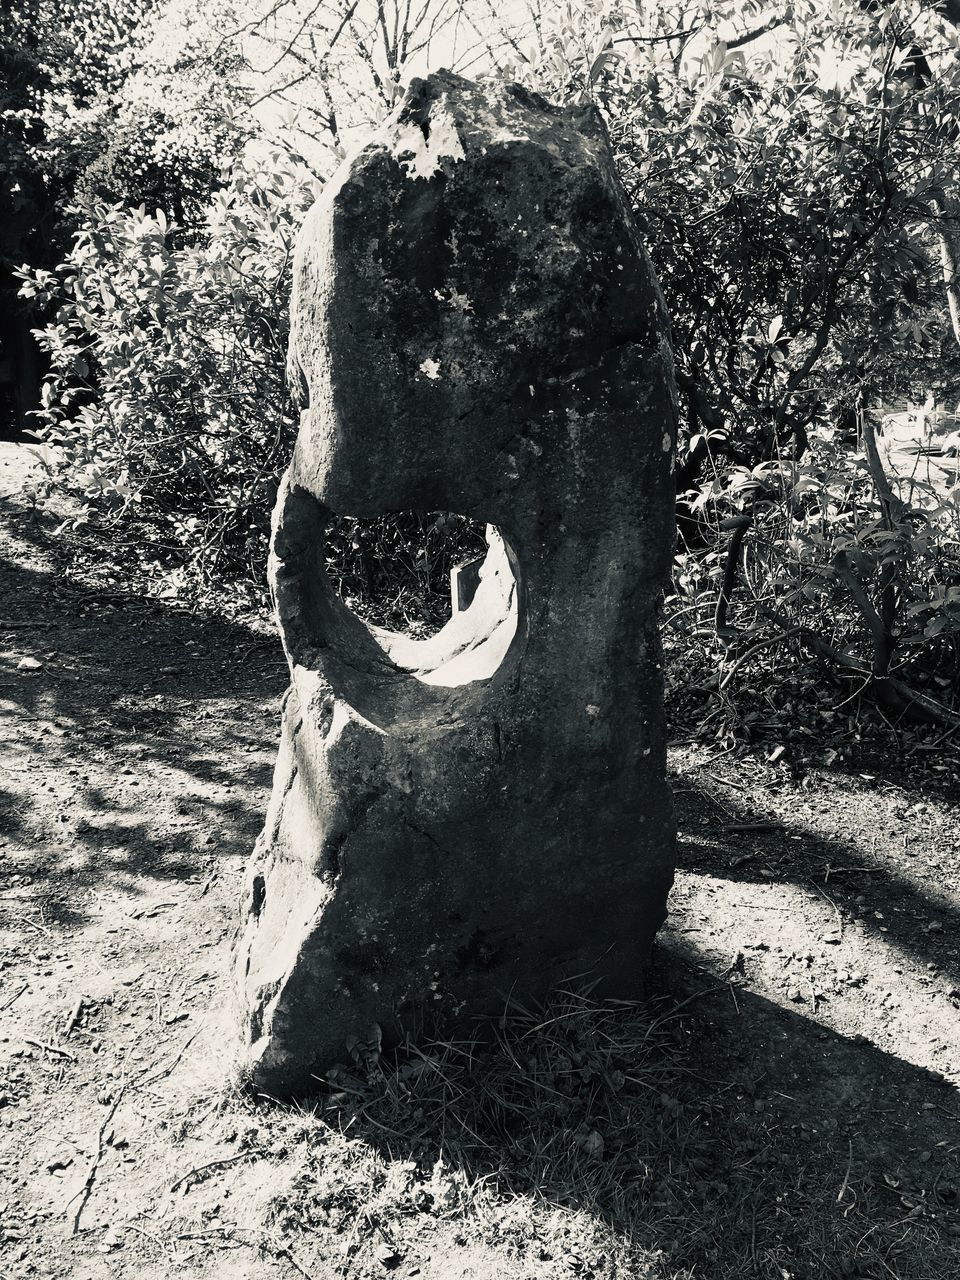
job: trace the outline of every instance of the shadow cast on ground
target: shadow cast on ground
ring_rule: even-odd
[[[955,983],[960,982],[960,911],[954,902],[926,890],[918,879],[908,878],[881,849],[868,854],[851,839],[828,838],[798,821],[794,823],[731,800],[726,792],[721,806],[710,790],[685,778],[676,788],[679,832],[678,870],[719,876],[732,881],[755,884],[790,883],[815,887],[841,914],[878,934],[882,920],[885,943],[893,943],[918,960],[944,968]]]
[[[591,1214],[651,1260],[649,1276],[745,1277],[753,1280],[947,1280],[956,1273],[960,1224],[960,1119],[955,1096],[937,1076],[746,991],[698,976],[696,949],[660,952],[660,1002],[641,1009],[614,1009],[602,1021],[571,1002],[521,1023],[499,1045],[471,1055],[438,1044],[355,1076],[335,1102],[338,1124],[382,1158],[411,1164],[427,1177],[437,1162],[551,1207]],[[276,735],[274,714],[287,674],[277,646],[242,625],[188,613],[123,592],[87,590],[52,571],[3,559],[0,573],[0,747],[15,766],[3,783],[1,839],[18,847],[31,878],[44,884],[50,925],[78,924],[83,907],[56,901],[63,859],[73,847],[96,855],[79,874],[91,885],[204,875],[213,859],[245,855],[262,815]],[[709,792],[697,787],[680,802],[682,868],[742,881],[821,882],[843,911],[872,925],[873,903],[883,904],[892,942],[925,957],[921,920],[937,915],[946,930],[960,925],[958,914],[881,860],[871,861],[851,841],[827,840],[783,820],[774,831],[722,832],[767,817],[739,804],[725,804],[723,821]],[[320,1176],[331,1131],[318,1124],[294,1202],[310,1263],[308,1226],[320,1228],[340,1205],[376,1239],[378,1209]],[[192,843],[198,820],[215,838],[211,847]],[[565,1274],[586,1276],[572,1255]],[[40,665],[21,670],[24,656]]]
[[[104,878],[137,890],[145,879],[181,879],[207,870],[212,856],[246,856],[262,821],[275,752],[277,703],[288,677],[279,642],[244,625],[115,590],[84,587],[44,563],[51,550],[44,530],[26,521],[17,537],[36,548],[35,563],[26,568],[21,557],[0,557],[0,748],[9,763],[0,802],[0,838],[8,841],[5,861],[35,882],[48,878],[53,892],[71,849],[86,885]],[[196,843],[197,818],[206,832],[205,843]]]
[[[548,1008],[489,1047],[459,1056],[438,1045],[346,1081],[337,1122],[387,1160],[416,1166],[426,1179],[438,1162],[475,1183],[490,1179],[505,1193],[604,1222],[623,1251],[623,1274],[660,1280],[670,1277],[755,1277],[759,1280],[948,1280],[960,1238],[960,1107],[944,1081],[874,1047],[855,1042],[742,989],[736,997],[695,973],[696,952],[660,952],[659,985],[670,995],[646,1007],[582,1016],[568,999]],[[558,1238],[540,1242],[543,1274],[590,1274],[582,1257],[557,1255]],[[324,1211],[321,1145],[315,1183],[304,1180],[296,1210],[309,1222]],[[405,1265],[420,1265],[415,1237],[400,1249]],[[560,1247],[576,1248],[577,1230],[572,1228]]]
[[[658,947],[657,1001],[634,1011],[621,1009],[598,1021],[561,1000],[479,1050],[425,1044],[407,1056],[335,1079],[335,1121],[385,1159],[415,1166],[428,1184],[440,1153],[445,1168],[568,1213],[584,1213],[607,1227],[624,1252],[618,1273],[654,1280],[730,1277],[783,1280],[949,1280],[960,1257],[960,1102],[943,1076],[747,989],[737,976],[719,981],[709,974],[716,966],[683,934]],[[688,775],[679,784],[680,871],[743,884],[790,885],[823,891],[848,923],[857,920],[877,943],[960,977],[956,949],[960,912],[880,848],[817,833],[800,812],[765,812],[757,797],[718,800]],[[544,1274],[588,1275],[581,1258],[560,1256],[556,1236],[540,1246]],[[306,1189],[296,1211],[326,1213]],[[414,1237],[402,1262],[421,1263]]]

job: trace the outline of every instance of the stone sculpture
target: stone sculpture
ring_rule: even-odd
[[[637,996],[672,877],[674,828],[667,784],[657,603],[672,555],[675,397],[664,305],[615,172],[603,124],[594,108],[560,109],[517,85],[465,80],[445,71],[413,83],[397,110],[330,182],[308,218],[296,249],[290,361],[305,409],[275,514],[270,578],[291,675],[268,821],[251,861],[236,960],[250,1080],[275,1095],[309,1089],[365,1039],[390,1041],[501,1011],[508,996],[532,1001],[572,976],[613,997]],[[473,600],[437,635],[423,642],[368,627],[341,602],[324,575],[324,530],[333,513],[370,516],[403,509],[448,510],[488,523],[489,550]]]

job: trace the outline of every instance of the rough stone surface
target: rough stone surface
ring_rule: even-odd
[[[249,1077],[269,1093],[301,1091],[360,1046],[500,1012],[507,997],[533,999],[575,974],[615,997],[637,996],[672,877],[674,828],[667,782],[656,605],[672,551],[675,399],[663,303],[614,171],[604,127],[593,109],[562,110],[516,86],[468,81],[442,73],[414,83],[399,108],[328,184],[305,225],[296,253],[290,369],[305,403],[295,454],[277,503],[271,571],[278,618],[292,673],[270,811],[249,870],[237,965]],[[331,513],[366,516],[410,508],[454,511],[490,525],[490,548],[476,596],[437,636],[423,642],[368,628],[341,602],[324,576],[324,532]]]

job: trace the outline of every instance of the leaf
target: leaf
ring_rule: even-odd
[[[618,51],[607,48],[594,59],[589,72],[589,80],[591,84],[596,83],[606,69],[622,58]]]

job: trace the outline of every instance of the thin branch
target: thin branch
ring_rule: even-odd
[[[74,1063],[78,1060],[73,1054],[55,1044],[42,1042],[32,1039],[24,1038],[24,1043],[62,1057]]]
[[[226,44],[243,34],[254,31],[265,24],[273,17],[294,0],[277,0],[267,13],[242,25],[234,30],[223,35],[212,51],[211,57],[217,55]]]
[[[722,691],[729,685],[737,671],[748,662],[759,652],[768,647],[799,635],[804,629],[800,626],[794,626],[758,642],[738,657],[731,665],[721,680],[718,686],[718,691]]]
[[[855,656],[834,646],[809,627],[801,626],[797,636],[815,655],[848,673],[864,679],[863,692],[871,693],[880,702],[885,704],[899,716],[907,716],[920,722],[937,724],[950,729],[960,728],[960,716],[936,700],[913,689],[903,682],[891,676],[878,678]],[[785,615],[760,604],[757,611],[786,629],[791,625]]]
[[[702,24],[699,26],[677,30],[655,36],[621,36],[610,42],[614,45],[621,44],[636,44],[653,45],[694,36],[704,29]]]
[[[29,989],[29,983],[24,983],[15,994],[8,999],[4,1004],[0,1005],[0,1013],[11,1007],[15,1001]]]
[[[104,1140],[107,1130],[124,1095],[124,1088],[122,1088],[109,1109],[103,1121],[98,1134],[96,1153],[91,1163],[85,1182],[78,1195],[80,1200],[73,1218],[71,1229],[71,1235],[78,1235],[80,1218],[89,1199],[104,1152]]]
[[[735,37],[725,42],[728,51],[736,50],[760,38],[764,35],[786,24],[786,18],[774,18],[759,27]]]
[[[247,109],[251,110],[265,100],[286,92],[311,76],[319,74],[345,29],[350,22],[359,4],[359,0],[354,0],[344,14],[340,23],[332,34],[324,51],[316,63],[311,63],[304,72],[281,87],[269,90],[249,104]],[[289,43],[283,54],[269,67],[265,69],[265,73],[273,69],[287,56],[293,52],[292,45],[305,27],[302,26],[295,36]],[[320,8],[319,2],[311,11],[310,17]]]
[[[740,552],[745,536],[753,521],[752,514],[745,514],[726,524],[732,531],[726,554],[723,577],[716,607],[714,623],[716,632],[720,634],[727,629],[727,613],[732,594],[736,587],[739,571]]]
[[[833,565],[836,574],[846,586],[870,634],[874,651],[873,674],[878,677],[886,677],[889,667],[892,643],[892,639],[883,621],[869,597],[865,587],[852,569],[845,551],[840,550],[834,558]]]
[[[894,514],[902,515],[906,509],[906,505],[894,494],[882,463],[877,444],[874,423],[868,413],[862,413],[860,427],[867,461],[873,483],[879,499],[887,527],[892,529],[894,524]]]
[[[305,17],[296,31],[286,42],[285,46],[270,65],[261,69],[261,74],[267,74],[275,69],[288,55],[292,51],[293,47],[314,16],[323,5],[324,0],[316,0],[316,2]]]
[[[256,1153],[252,1151],[243,1151],[230,1157],[222,1158],[210,1161],[202,1165],[193,1168],[176,1180],[170,1187],[170,1191],[174,1192],[182,1185],[196,1176],[209,1170],[229,1166],[243,1160],[253,1158]]]

